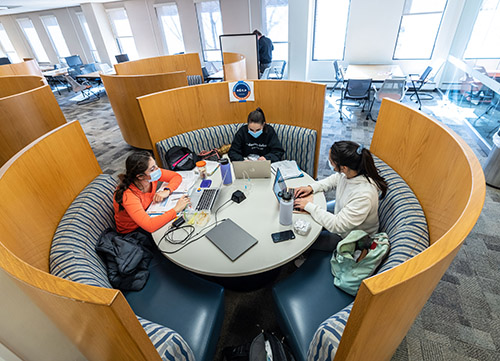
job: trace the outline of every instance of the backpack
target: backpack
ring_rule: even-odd
[[[295,361],[293,356],[287,345],[281,341],[272,333],[263,331],[250,342],[236,347],[226,347],[223,351],[225,361],[265,361],[269,360],[278,361]]]
[[[363,280],[364,279],[373,275],[379,266],[389,253],[390,248],[390,244],[386,233],[376,233],[372,239],[366,232],[360,230],[353,230],[343,240],[339,242],[336,249],[333,253],[331,260],[331,271],[334,276],[334,285],[351,295],[355,296]]]
[[[174,146],[166,152],[165,159],[169,169],[173,171],[184,171],[191,170],[195,168],[195,164],[198,160],[196,155],[192,151],[185,147],[178,146]]]

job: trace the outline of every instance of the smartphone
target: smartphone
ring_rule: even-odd
[[[271,234],[273,242],[276,243],[292,239],[295,239],[295,236],[292,230],[286,230],[288,231],[284,231]]]

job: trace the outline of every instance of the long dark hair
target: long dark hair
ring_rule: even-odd
[[[381,192],[381,198],[385,197],[388,186],[384,178],[380,176],[374,163],[372,155],[370,151],[357,143],[350,141],[340,141],[333,143],[330,152],[331,161],[337,165],[337,167],[346,166],[355,171],[360,175],[364,175],[369,181],[373,180]]]
[[[115,192],[115,199],[119,206],[119,211],[125,210],[122,204],[123,200],[123,194],[125,190],[129,188],[134,181],[138,175],[144,174],[148,168],[149,162],[152,157],[151,153],[147,151],[136,151],[126,158],[126,174],[119,174],[120,183],[117,188]]]
[[[267,130],[266,121],[265,116],[263,110],[259,107],[254,110],[255,111],[250,112],[247,119],[247,123],[257,123],[263,125],[264,125],[264,127],[263,131],[266,132]]]

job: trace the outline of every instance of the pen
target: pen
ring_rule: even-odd
[[[206,175],[211,176],[216,172],[220,165],[220,162],[215,169],[211,172]]]

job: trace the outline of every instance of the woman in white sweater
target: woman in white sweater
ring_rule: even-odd
[[[294,207],[307,212],[329,232],[323,231],[312,248],[328,251],[334,250],[338,242],[352,230],[363,230],[372,235],[377,232],[379,227],[378,212],[379,199],[385,196],[387,189],[387,184],[377,171],[370,151],[357,143],[350,141],[340,141],[333,144],[329,153],[329,164],[336,173],[326,178],[307,186],[295,188],[295,200]],[[312,194],[318,192],[324,192],[332,189],[336,190],[335,202],[329,202],[328,210],[322,209],[312,202]]]

